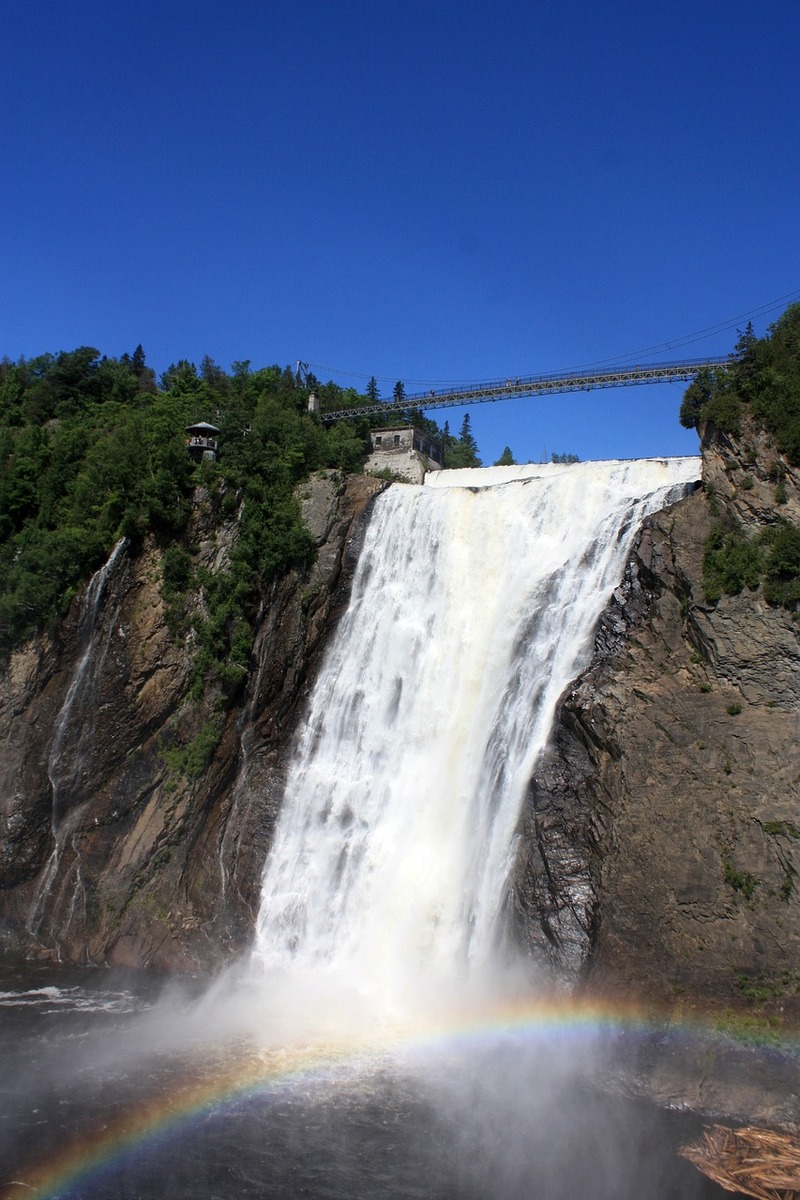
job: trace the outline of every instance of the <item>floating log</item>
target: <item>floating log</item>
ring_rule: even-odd
[[[727,1190],[754,1197],[758,1200],[796,1200],[800,1195],[800,1140],[796,1135],[752,1127],[733,1129],[718,1125],[705,1130],[703,1138],[698,1142],[680,1147],[679,1153],[695,1165],[700,1171]]]

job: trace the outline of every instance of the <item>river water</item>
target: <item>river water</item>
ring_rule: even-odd
[[[408,1196],[428,1200],[687,1200],[724,1195],[675,1154],[677,1143],[698,1130],[695,1120],[627,1099],[611,1086],[618,1050],[638,1032],[621,1014],[580,1009],[564,994],[547,995],[532,964],[515,963],[502,933],[519,811],[536,757],[547,741],[558,699],[588,658],[595,621],[618,582],[639,522],[689,487],[699,471],[696,459],[526,468],[522,475],[471,472],[454,487],[393,487],[377,502],[353,586],[352,602],[323,665],[299,740],[266,872],[252,956],[209,987],[107,971],[5,964],[0,981],[3,1197],[164,1198],[304,1197],[334,1200]]]
[[[210,1015],[196,985],[163,993],[163,980],[112,972],[27,966],[0,971],[1,1044],[0,1196],[103,1200],[227,1200],[258,1198],[329,1200],[720,1200],[725,1194],[676,1154],[677,1144],[698,1134],[699,1121],[603,1091],[596,1066],[605,1058],[601,1035],[591,1033],[574,1043],[553,1038],[551,1028],[435,1038],[399,1049],[328,1059],[304,1047],[269,1058],[240,1023],[236,1036]],[[247,1081],[237,1092],[230,1080]],[[238,989],[230,982],[228,1003]]]

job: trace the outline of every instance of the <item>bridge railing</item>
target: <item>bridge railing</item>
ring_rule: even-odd
[[[410,410],[432,409],[523,397],[672,381],[690,382],[703,369],[727,366],[732,360],[729,356],[609,368],[598,371],[561,372],[509,378],[456,388],[450,388],[409,395],[402,400],[382,401],[342,409],[322,414],[322,420],[327,421],[376,414],[401,414]]]

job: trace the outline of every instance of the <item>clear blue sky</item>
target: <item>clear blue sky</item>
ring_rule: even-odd
[[[688,344],[681,340],[800,291],[800,0],[697,0],[650,4],[638,0],[424,0],[1,0],[0,96],[2,201],[0,236],[0,352],[14,358],[89,344],[114,357],[141,344],[158,373],[178,359],[252,360],[253,366],[308,360],[317,375],[363,389],[372,373],[387,396],[399,377],[410,392],[450,383],[576,368],[593,362],[725,353],[736,339],[736,326]],[[568,450],[584,458],[694,453],[697,439],[677,423],[680,384],[473,407],[469,412],[485,463],[509,446],[520,460]],[[783,305],[753,318],[760,334]]]

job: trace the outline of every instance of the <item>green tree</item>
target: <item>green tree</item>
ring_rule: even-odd
[[[679,416],[680,424],[686,428],[697,428],[705,410],[716,389],[716,373],[710,368],[704,367],[699,372],[684,394],[681,405]]]
[[[205,355],[201,361],[200,372],[201,378],[222,397],[228,394],[230,381],[224,370],[216,364],[211,356]]]
[[[734,352],[735,356],[740,363],[751,363],[755,361],[758,351],[758,341],[753,328],[752,321],[748,321],[747,325],[744,331],[736,331],[740,334],[734,348]]]
[[[380,399],[380,394],[376,378],[372,375],[367,383],[366,396],[367,400],[371,403],[377,403]]]
[[[405,387],[402,380],[398,380],[394,386],[392,399],[395,404],[403,404],[406,398]]]
[[[698,429],[707,422],[735,436],[740,434],[743,413],[749,413],[758,425],[773,436],[779,450],[795,465],[800,465],[800,304],[792,304],[769,329],[766,338],[756,338],[750,325],[739,335],[733,360],[723,369],[701,371],[685,393],[680,412],[681,423],[686,427]]]
[[[139,390],[143,392],[154,394],[157,390],[155,372],[146,365],[145,353],[140,342],[131,357],[131,370],[137,381]]]
[[[787,522],[767,527],[761,534],[760,540],[765,552],[764,571],[764,595],[768,603],[796,610],[800,604],[800,528]]]
[[[454,469],[467,467],[469,468],[482,466],[476,441],[472,433],[471,426],[470,413],[465,413],[458,439],[445,446],[445,467]]]
[[[734,595],[739,593],[746,587],[753,590],[759,587],[763,565],[763,556],[757,539],[748,537],[739,529],[727,529],[721,524],[716,524],[706,544],[703,563],[703,586],[706,600],[717,601],[722,594]]]
[[[516,465],[516,461],[509,447],[506,446],[501,455],[495,463],[494,466],[507,466]]]
[[[193,685],[200,691],[213,686],[217,698],[230,699],[247,676],[254,618],[266,592],[280,574],[307,562],[313,552],[295,493],[297,483],[320,466],[347,472],[361,471],[367,449],[368,420],[341,421],[329,427],[307,412],[307,388],[298,386],[292,370],[275,364],[254,370],[248,361],[235,362],[230,375],[206,355],[199,368],[184,359],[167,368],[157,388],[140,346],[131,354],[102,358],[93,346],[0,365],[0,653],[63,613],[80,587],[102,563],[122,534],[130,538],[133,554],[146,536],[164,549],[163,595],[169,607],[171,629],[197,646]],[[215,519],[238,521],[238,535],[227,565],[215,574],[204,569],[190,540],[189,521],[193,491],[199,483]],[[218,460],[195,463],[185,450],[185,426],[201,418],[221,427]],[[318,386],[324,408],[358,407],[365,397],[332,382]],[[420,427],[438,439],[439,427],[419,416]]]
[[[160,382],[162,390],[175,393],[193,393],[198,389],[199,379],[195,364],[181,358],[176,364],[172,364],[162,373]]]

